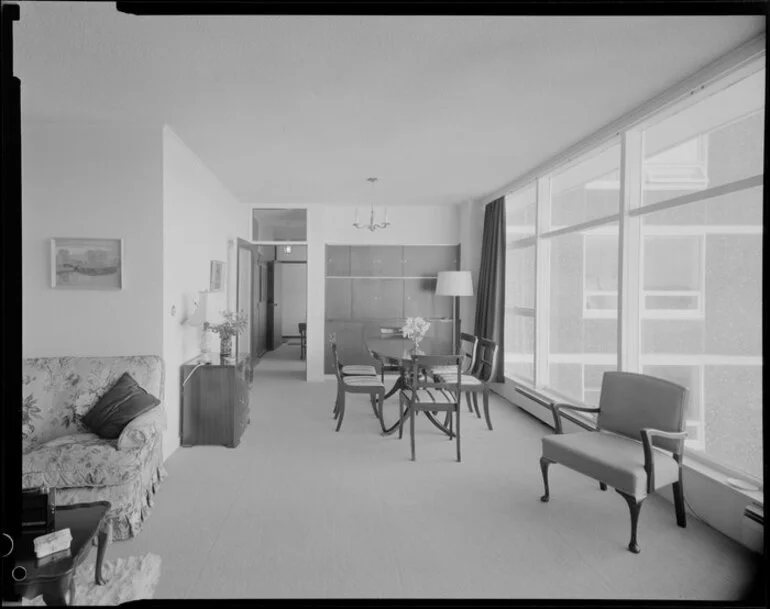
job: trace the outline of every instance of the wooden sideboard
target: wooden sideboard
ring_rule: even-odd
[[[420,316],[432,322],[427,336],[452,340],[453,332],[453,298],[435,295],[437,275],[441,271],[458,270],[460,265],[460,245],[365,246],[351,245],[326,245],[325,337],[334,332],[345,364],[359,364],[374,363],[365,348],[365,337],[378,335],[381,327],[401,327],[406,317]],[[334,373],[330,347],[325,339],[325,374]]]
[[[206,356],[198,356],[183,364],[180,369],[181,423],[181,445],[185,447],[199,445],[223,445],[233,448],[239,444],[243,433],[250,421],[249,395],[251,380],[251,367],[249,357],[243,357],[236,360],[220,358],[218,353]]]

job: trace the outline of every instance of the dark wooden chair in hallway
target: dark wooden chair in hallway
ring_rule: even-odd
[[[300,359],[303,360],[306,358],[306,322],[299,322],[298,326],[300,337]]]
[[[551,404],[556,433],[542,438],[542,454],[540,462],[545,492],[540,501],[549,502],[548,467],[553,463],[558,463],[599,481],[601,490],[611,486],[622,496],[629,506],[631,522],[631,536],[628,548],[633,554],[640,551],[637,541],[637,524],[642,503],[647,496],[661,488],[672,484],[677,525],[686,528],[686,520],[682,479],[682,461],[686,436],[685,419],[688,391],[685,387],[650,376],[625,372],[604,372],[598,408],[579,407],[566,404]],[[562,434],[561,410],[574,410],[598,414],[595,429],[586,423],[580,424],[588,431]]]
[[[340,430],[345,413],[346,401],[346,394],[368,394],[371,406],[375,415],[379,419],[380,425],[384,430],[383,409],[385,390],[384,384],[378,379],[376,374],[352,375],[343,373],[344,366],[339,361],[336,339],[332,334],[330,341],[334,369],[337,382],[337,395],[333,413],[337,423],[336,431]]]
[[[478,337],[476,357],[473,368],[470,372],[460,373],[461,391],[466,393],[466,400],[470,397],[473,401],[473,407],[477,416],[481,417],[478,405],[478,394],[482,395],[484,415],[489,430],[493,430],[489,409],[490,384],[499,353],[498,345],[492,340]],[[437,381],[450,383],[455,382],[454,374],[445,372],[434,375]]]
[[[405,418],[409,416],[410,428],[411,460],[416,460],[415,449],[415,417],[418,412],[423,412],[428,416],[441,412],[446,412],[450,421],[452,415],[456,415],[456,426],[454,430],[450,427],[450,440],[453,436],[456,441],[457,462],[461,461],[460,432],[460,404],[461,398],[459,381],[463,356],[457,354],[453,355],[436,355],[412,356],[412,367],[408,370],[405,388],[399,392],[399,438],[403,437],[403,425]],[[424,375],[422,371],[438,366],[450,366],[455,367],[454,382],[434,382]]]

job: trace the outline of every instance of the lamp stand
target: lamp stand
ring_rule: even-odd
[[[459,309],[459,296],[453,296],[453,341],[455,353],[459,353],[459,326],[460,326],[458,317]]]

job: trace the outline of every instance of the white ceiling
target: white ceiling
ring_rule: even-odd
[[[423,17],[340,16],[140,17],[118,13],[111,3],[61,2],[23,2],[16,30],[16,72],[22,80],[22,119],[136,120],[166,122],[242,202],[264,204],[368,204],[372,191],[366,177],[380,177],[375,189],[377,204],[451,204],[481,198],[763,31],[764,17]]]

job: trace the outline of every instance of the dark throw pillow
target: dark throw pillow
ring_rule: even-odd
[[[114,439],[118,438],[123,429],[135,418],[159,404],[160,400],[141,387],[127,371],[115,383],[82,418],[82,422],[92,431],[101,437],[107,439]]]

